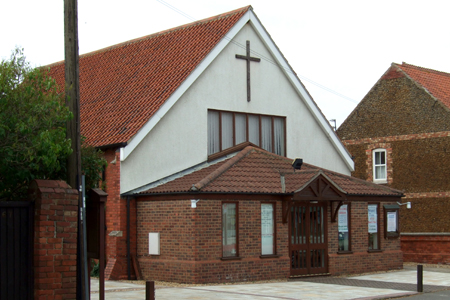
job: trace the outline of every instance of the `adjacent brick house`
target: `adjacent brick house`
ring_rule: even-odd
[[[450,74],[407,64],[398,64],[394,63],[378,81],[336,132],[354,158],[355,170],[353,176],[404,191],[406,197],[402,202],[411,202],[411,208],[401,207],[401,238],[405,261],[411,261],[429,263],[450,263],[450,222],[448,216],[450,209],[450,139]]]

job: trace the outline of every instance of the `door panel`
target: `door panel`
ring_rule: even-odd
[[[326,218],[324,214],[326,211],[325,203],[296,202],[291,206],[290,229],[290,244],[291,266],[291,276],[301,275],[318,274],[327,272],[327,249],[326,226]]]

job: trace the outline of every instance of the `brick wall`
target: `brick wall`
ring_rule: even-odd
[[[372,180],[372,166],[371,151],[379,145],[389,146],[387,153],[388,181],[390,187],[401,190],[405,193],[404,202],[408,201],[412,203],[412,208],[408,210],[402,207],[401,222],[403,232],[450,232],[450,223],[445,213],[450,207],[450,183],[447,179],[450,175],[450,167],[447,162],[450,161],[450,132],[430,134],[423,134],[394,137],[378,138],[368,138],[357,141],[343,141],[353,155],[361,156],[365,159],[355,159],[355,173],[360,179]]]
[[[222,261],[222,213],[220,200],[200,200],[197,204],[197,208],[191,208],[190,200],[143,201],[138,200],[137,229],[138,243],[138,259],[145,279],[152,280],[172,281],[186,283],[221,283],[239,281],[249,281],[288,278],[290,274],[289,239],[289,231],[288,224],[282,224],[282,205],[280,200],[276,202],[277,258],[261,258],[261,201],[239,200],[239,260]],[[368,223],[367,202],[353,202],[352,207],[352,246],[353,254],[337,254],[338,231],[336,222],[331,224],[330,209],[328,204],[328,219],[329,269],[331,274],[344,274],[385,270],[402,268],[402,256],[399,239],[383,240],[384,233],[383,216],[380,224],[381,246],[382,252],[368,253],[367,221]],[[148,236],[148,232],[160,232],[161,255],[148,255]],[[384,212],[381,203],[380,214]]]
[[[282,224],[281,213],[281,202],[277,203],[276,221],[277,231],[277,253],[281,257],[275,258],[260,258],[261,252],[261,201],[239,201],[239,254],[240,260],[222,261],[222,212],[221,207],[222,201],[216,200],[200,200],[197,204],[197,208],[191,208],[191,200],[165,201],[138,201],[138,254],[140,266],[145,279],[154,280],[173,281],[187,283],[212,283],[287,278],[289,274],[288,241],[287,237],[288,229],[287,224]],[[148,232],[160,232],[161,256],[148,255]]]
[[[379,205],[379,221],[380,249],[383,251],[377,252],[368,252],[368,202],[352,201],[351,206],[351,254],[338,254],[338,222],[329,222],[328,228],[329,240],[329,272],[334,275],[371,272],[378,271],[383,271],[395,269],[402,269],[403,265],[402,253],[400,247],[400,239],[384,239],[384,214],[383,205],[394,203],[382,202]],[[330,209],[328,205],[328,216],[330,213]]]
[[[127,210],[126,206],[127,200],[120,197],[120,152],[113,149],[107,149],[104,154],[108,164],[105,173],[106,186],[105,191],[108,195],[106,203],[105,221],[107,229],[106,234],[106,252],[107,264],[105,270],[105,277],[107,280],[128,279],[127,258]],[[131,254],[136,255],[136,205],[134,200],[132,200],[130,218],[131,226]],[[135,280],[135,273],[131,263],[131,278]],[[113,231],[120,232],[116,237],[109,234]]]
[[[403,75],[390,78],[386,77],[379,80],[338,129],[337,133],[342,140],[360,140],[368,138],[378,138],[394,136],[402,136],[433,133],[446,132],[450,131],[450,114],[448,108],[434,98],[424,89],[420,87],[413,81]]]
[[[62,181],[56,181],[34,180],[30,187],[30,199],[35,200],[35,227],[34,250],[35,299],[76,299],[76,273],[77,231],[78,192]]]
[[[407,235],[401,235],[402,250],[404,253],[404,257],[405,261],[422,263],[439,264],[450,264],[450,234],[441,235],[421,233],[423,234]]]

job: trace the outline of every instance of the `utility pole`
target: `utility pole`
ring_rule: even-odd
[[[86,258],[84,256],[84,239],[82,227],[82,223],[83,201],[81,189],[81,148],[80,131],[79,76],[78,27],[77,6],[77,0],[64,0],[64,25],[65,47],[65,86],[66,104],[73,115],[73,119],[67,122],[67,138],[71,139],[72,151],[67,163],[68,176],[68,184],[79,191],[78,206],[79,206],[78,215],[78,226],[77,259],[76,269],[77,273],[77,299],[86,299],[85,273],[84,262]]]

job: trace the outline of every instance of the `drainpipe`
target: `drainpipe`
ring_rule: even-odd
[[[131,265],[130,258],[131,260],[130,249],[130,234],[131,236],[130,229],[130,198],[131,197],[127,196],[127,242],[127,268],[128,280],[131,280]]]

